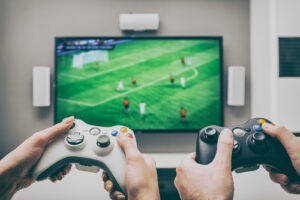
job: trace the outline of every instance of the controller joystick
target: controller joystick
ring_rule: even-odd
[[[230,127],[208,126],[199,131],[196,144],[196,161],[201,164],[209,164],[214,159],[216,152],[219,133],[226,128],[232,130],[234,139],[232,159],[232,170],[238,173],[242,172],[251,171],[258,169],[260,164],[268,165],[287,175],[292,182],[300,182],[300,177],[294,168],[288,154],[282,144],[276,139],[263,132],[262,128],[262,124],[266,122],[272,124],[269,120],[262,118],[254,118],[241,125],[234,127]]]
[[[210,143],[214,143],[216,142],[218,137],[218,133],[216,129],[212,128],[206,128],[202,133],[202,139],[207,142]]]
[[[101,148],[105,148],[109,146],[110,144],[110,138],[106,135],[102,135],[98,137],[97,140],[97,146]]]
[[[135,137],[133,131],[126,127],[118,125],[111,127],[102,127],[90,125],[85,123],[79,119],[75,119],[73,124],[69,131],[53,142],[47,147],[39,161],[33,170],[33,178],[39,181],[47,178],[57,171],[61,167],[69,163],[74,163],[77,169],[96,173],[101,168],[106,171],[110,179],[113,181],[116,188],[126,194],[125,185],[125,175],[126,161],[124,153],[116,141],[116,136],[119,134],[124,134],[135,141]]]
[[[250,136],[248,140],[248,144],[252,151],[253,150],[255,152],[259,153],[263,153],[267,152],[268,148],[266,141],[266,135],[262,132],[256,132],[251,136]]]

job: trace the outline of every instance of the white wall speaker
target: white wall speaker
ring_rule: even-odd
[[[153,30],[157,30],[159,27],[159,15],[157,14],[120,14],[119,20],[120,24],[120,29],[124,31],[128,31],[131,30],[136,31]]]
[[[33,68],[33,106],[36,107],[45,107],[50,106],[50,91],[51,93],[50,84],[50,68],[45,66],[36,66],[34,67]]]
[[[230,66],[228,69],[228,89],[227,104],[231,106],[241,106],[245,105],[245,67],[243,66]]]

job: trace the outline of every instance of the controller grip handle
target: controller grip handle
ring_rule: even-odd
[[[208,144],[202,141],[201,137],[199,136],[202,134],[198,134],[197,138],[196,149],[196,162],[200,163],[198,164],[206,165],[212,162],[216,154],[216,149],[217,151],[216,144]]]

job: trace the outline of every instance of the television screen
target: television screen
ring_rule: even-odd
[[[136,131],[153,132],[176,131],[183,132],[196,131],[208,125],[222,125],[223,119],[221,78],[222,80],[222,37],[166,37],[144,38],[127,38],[123,37],[109,38],[105,37],[97,38],[79,38],[67,37],[65,38],[56,38],[56,74],[55,122],[59,122],[64,118],[72,115],[90,124],[102,126],[125,125]]]

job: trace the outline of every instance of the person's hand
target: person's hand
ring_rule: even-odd
[[[120,146],[123,150],[125,154],[126,161],[125,184],[127,195],[128,200],[144,200],[159,200],[160,198],[156,168],[156,164],[153,158],[147,155],[141,154],[133,140],[121,134],[117,134],[117,140]],[[126,198],[122,192],[115,190],[114,186],[112,182],[108,177],[105,172],[101,175],[104,182],[104,187],[110,194],[110,198],[114,200],[125,200]]]
[[[206,165],[199,165],[195,160],[196,156],[195,152],[187,156],[176,169],[177,174],[174,183],[179,193],[182,200],[200,200],[204,199],[225,200],[233,199],[233,193],[234,189],[231,168],[231,161],[233,145],[233,139],[232,132],[228,129],[224,129],[221,133],[219,137],[217,147],[217,151],[214,160],[210,164]]]
[[[300,140],[291,132],[285,127],[284,126],[280,126],[267,123],[264,123],[262,127],[265,133],[266,133],[273,137],[278,139],[282,144],[286,150],[290,158],[295,169],[300,176]],[[270,167],[264,166],[264,167],[269,173],[269,175],[272,181],[276,183],[279,183],[283,189],[289,193],[298,194],[300,194],[300,184],[291,183],[286,175],[282,174],[271,168]]]
[[[26,140],[14,150],[5,156],[0,162],[0,199],[9,199],[19,190],[27,187],[31,185],[35,180],[32,179],[32,170],[36,163],[38,161],[45,149],[48,144],[62,134],[69,130],[73,123],[75,117],[70,117],[63,120],[62,122],[44,130],[38,132],[34,134]],[[58,172],[49,179],[52,181],[60,180],[71,170],[71,165],[66,165],[57,171]]]

